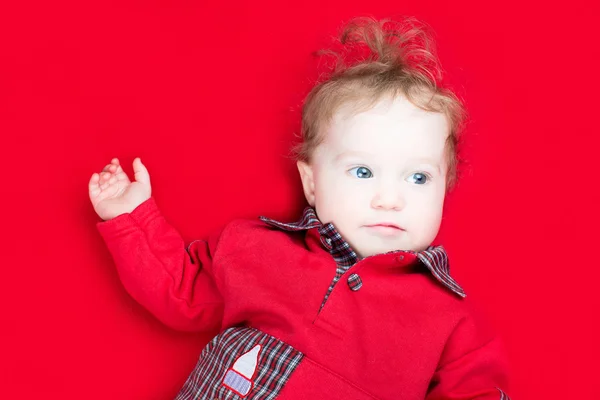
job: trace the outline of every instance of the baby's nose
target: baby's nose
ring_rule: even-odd
[[[373,201],[373,205],[375,208],[390,209],[402,209],[405,204],[404,198],[400,190],[393,188],[388,187],[378,191],[378,193],[374,196]]]

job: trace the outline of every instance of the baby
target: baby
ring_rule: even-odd
[[[94,209],[102,220],[97,226],[112,255],[126,291],[164,323],[179,330],[220,332],[206,347],[176,399],[412,399],[508,399],[506,363],[499,339],[466,303],[464,291],[450,274],[445,248],[432,245],[440,226],[445,195],[457,181],[457,138],[466,113],[456,96],[436,82],[438,64],[427,35],[413,19],[400,24],[364,18],[349,23],[340,39],[345,48],[368,50],[367,58],[339,63],[331,75],[312,89],[302,110],[302,143],[297,149],[297,164],[308,205],[297,222],[281,222],[266,218],[230,222],[204,240],[195,240],[186,247],[180,234],[166,221],[152,197],[149,172],[138,157],[133,162],[135,179],[130,181],[116,158],[89,181],[89,194]]]

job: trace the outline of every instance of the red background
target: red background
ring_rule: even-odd
[[[513,399],[599,399],[597,390],[599,262],[593,255],[598,214],[598,90],[597,1],[550,3],[458,1],[300,1],[293,3],[169,1],[71,2],[4,2],[0,8],[0,143],[1,259],[0,398],[101,399],[171,399],[184,382],[207,338],[176,332],[164,327],[127,295],[120,283],[110,257],[94,226],[98,219],[90,206],[86,189],[89,176],[117,156],[130,174],[133,157],[140,156],[150,170],[155,197],[163,212],[188,241],[199,238],[230,218],[263,215],[293,219],[303,206],[298,175],[285,155],[298,125],[300,102],[317,74],[310,52],[321,47],[346,19],[359,15],[413,15],[430,23],[437,35],[439,54],[450,83],[466,101],[472,117],[466,136],[465,156],[469,163],[462,183],[448,201],[448,208],[440,237],[450,254],[454,274],[472,298],[489,316],[505,340],[512,365]]]

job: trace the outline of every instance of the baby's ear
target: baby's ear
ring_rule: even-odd
[[[311,207],[315,206],[315,194],[314,176],[312,167],[307,163],[303,161],[298,161],[297,164],[301,179],[305,196],[307,201]]]

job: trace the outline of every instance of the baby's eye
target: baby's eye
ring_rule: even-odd
[[[413,173],[407,180],[410,182],[421,185],[426,183],[427,182],[429,178],[426,174],[422,173]]]
[[[359,178],[367,179],[372,177],[373,175],[371,171],[368,168],[364,167],[357,167],[350,170],[349,171],[351,174]]]

